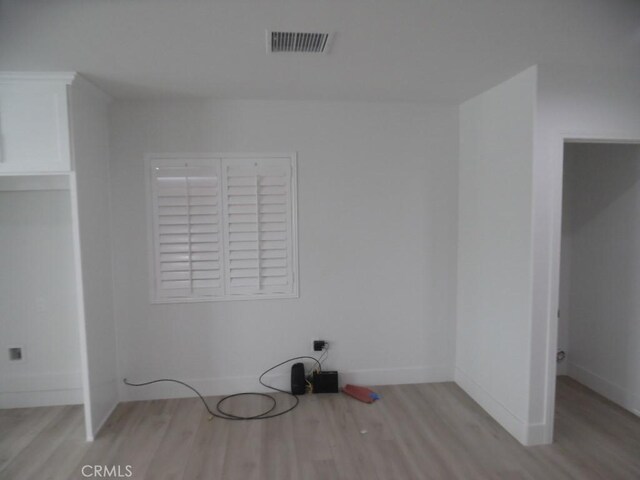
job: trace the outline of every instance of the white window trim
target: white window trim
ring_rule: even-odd
[[[236,153],[150,153],[145,155],[144,167],[145,187],[145,211],[147,234],[148,272],[149,300],[151,304],[202,303],[229,301],[235,301],[285,299],[299,298],[298,232],[297,193],[297,152],[281,153]],[[293,291],[289,294],[253,294],[200,298],[158,298],[156,294],[155,247],[153,228],[153,207],[151,197],[152,191],[151,172],[151,163],[156,160],[182,160],[186,158],[197,159],[240,159],[263,158],[290,158],[291,166],[292,229],[292,257]]]

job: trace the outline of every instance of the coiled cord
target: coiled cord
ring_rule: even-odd
[[[286,360],[268,369],[261,374],[258,379],[259,383],[263,386],[274,391],[287,394],[294,398],[294,404],[290,407],[282,411],[273,413],[277,406],[277,400],[274,396],[267,393],[257,392],[245,392],[228,395],[219,400],[216,405],[215,410],[211,409],[205,399],[198,390],[183,381],[167,378],[158,379],[146,382],[138,383],[129,382],[126,377],[123,380],[124,384],[135,387],[141,387],[157,383],[166,382],[176,383],[189,389],[197,395],[203,404],[210,417],[210,421],[213,417],[229,420],[260,420],[278,417],[287,413],[295,409],[299,405],[299,400],[298,396],[289,391],[277,388],[269,385],[263,382],[263,377],[270,372],[281,366],[293,361],[305,359],[314,361],[317,365],[318,370],[321,371],[321,364],[319,360],[314,357],[308,356],[298,356]],[[246,416],[232,414],[222,409],[221,405],[227,400],[241,396],[257,396],[267,398],[271,400],[271,404],[268,409],[256,415]]]

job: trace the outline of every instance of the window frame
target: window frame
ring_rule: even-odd
[[[150,304],[207,303],[211,302],[257,300],[288,299],[299,298],[298,232],[297,181],[297,152],[287,153],[161,153],[145,153],[144,162],[145,192],[145,210],[147,234],[148,283]],[[158,296],[157,287],[155,239],[154,232],[154,220],[152,174],[152,162],[157,161],[213,160],[256,159],[265,159],[284,158],[289,159],[291,168],[291,219],[292,293],[277,293],[261,294],[257,293],[239,294],[229,294],[226,289],[226,278],[224,278],[224,295],[207,297],[183,297],[167,298]]]

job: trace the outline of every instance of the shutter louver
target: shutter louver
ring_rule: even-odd
[[[225,277],[227,294],[234,295],[269,294],[293,294],[293,244],[292,225],[291,158],[263,158],[261,159],[231,159],[222,161],[223,186],[225,252]]]
[[[155,258],[156,296],[160,299],[183,298],[202,298],[224,295],[224,285],[222,277],[223,254],[221,232],[220,169],[218,160],[155,161],[151,164]]]

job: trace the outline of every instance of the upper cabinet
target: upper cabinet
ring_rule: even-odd
[[[27,174],[57,172],[67,172],[71,170],[70,135],[68,104],[68,87],[74,79],[74,74],[0,74],[0,175],[13,174]]]

